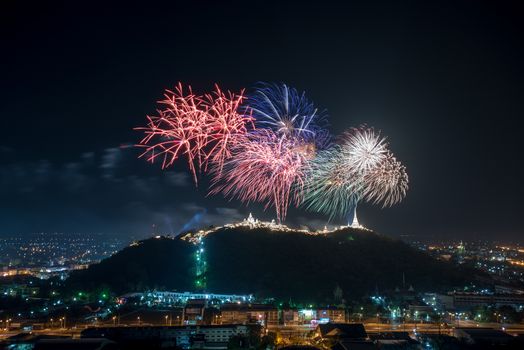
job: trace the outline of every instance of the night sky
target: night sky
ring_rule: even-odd
[[[205,179],[196,190],[182,162],[166,171],[137,158],[139,150],[133,146],[142,135],[132,129],[145,123],[145,114],[152,114],[164,88],[173,87],[179,80],[192,85],[198,91],[208,91],[216,81],[231,91],[251,87],[259,81],[284,82],[305,92],[319,107],[327,109],[332,133],[339,134],[349,127],[366,124],[384,132],[395,154],[408,168],[411,188],[405,201],[390,209],[361,205],[358,216],[363,224],[385,234],[523,241],[523,192],[522,135],[524,108],[524,12],[517,1],[458,1],[350,2],[271,2],[173,1],[155,5],[151,2],[115,4],[71,1],[34,4],[22,1],[2,1],[0,16],[1,51],[0,234],[8,235],[36,232],[98,232],[126,236],[177,232],[194,226],[216,224],[245,217],[251,211],[260,218],[271,219],[275,214],[256,205],[247,206],[218,197],[208,197]],[[287,220],[290,225],[323,226],[328,218],[292,209]]]

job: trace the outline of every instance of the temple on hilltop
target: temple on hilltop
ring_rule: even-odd
[[[265,228],[276,229],[285,230],[290,229],[285,225],[281,224],[277,224],[273,218],[270,222],[260,221],[259,219],[255,219],[252,215],[252,213],[249,213],[249,216],[239,223],[240,226],[247,226],[251,228],[251,229],[256,228]]]
[[[247,228],[252,229],[265,228],[273,231],[302,233],[310,235],[316,235],[320,234],[323,235],[327,234],[350,227],[362,230],[372,231],[359,224],[358,220],[356,216],[356,212],[354,212],[352,224],[345,226],[339,226],[332,229],[325,227],[323,230],[315,231],[305,228],[291,228],[286,225],[276,222],[273,218],[270,222],[257,219],[250,213],[249,216],[241,221],[234,223],[226,224],[222,226],[212,227],[206,230],[203,229],[193,233],[190,232],[182,236],[181,239],[186,240],[196,245],[200,244],[205,237],[209,234],[224,228]]]
[[[353,218],[351,223],[350,225],[348,221],[348,225],[350,228],[363,229],[367,229],[359,223],[357,216],[356,207],[355,207],[353,211]]]
[[[249,216],[243,220],[243,223],[252,227],[257,226],[259,222],[259,220],[254,218],[252,215],[252,213],[249,213]]]

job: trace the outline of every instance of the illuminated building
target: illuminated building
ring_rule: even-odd
[[[469,309],[480,306],[486,306],[493,305],[497,307],[504,306],[511,306],[517,308],[524,307],[524,295],[520,294],[491,294],[469,293],[452,293],[453,299],[453,304],[456,309]]]
[[[317,319],[319,323],[326,323],[328,322],[341,323],[346,321],[345,313],[345,309],[335,308],[332,307],[330,308],[317,309]]]
[[[251,304],[247,305],[238,303],[236,304],[225,304],[220,306],[221,323],[226,323],[253,324],[257,323],[264,326],[273,325],[278,325],[278,309],[272,305],[258,304]]]
[[[204,324],[204,317],[205,311],[207,307],[207,299],[192,299],[188,300],[183,310],[183,314],[182,318],[184,324],[191,325]]]
[[[179,237],[196,245],[200,245],[203,240],[206,236],[224,228],[239,228],[254,229],[265,228],[277,232],[288,232],[301,233],[309,235],[323,235],[348,228],[348,227],[368,231],[372,231],[359,224],[355,214],[353,223],[349,226],[339,226],[330,230],[325,226],[323,230],[313,231],[306,229],[291,228],[283,224],[279,224],[272,220],[269,222],[260,220],[253,217],[251,212],[248,217],[237,223],[226,224],[223,226],[214,227],[207,230],[200,230],[196,232],[189,232]]]
[[[184,305],[191,300],[206,300],[210,302],[216,301],[222,303],[244,303],[253,301],[254,299],[253,295],[218,294],[210,293],[173,292],[167,291],[152,291],[148,292],[138,292],[128,293],[119,297],[123,305],[127,299],[134,298],[139,298],[143,304],[150,306],[158,305],[159,306],[180,305]]]

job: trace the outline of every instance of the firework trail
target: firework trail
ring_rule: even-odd
[[[237,141],[238,137],[246,133],[252,123],[252,119],[247,113],[239,113],[239,107],[245,98],[242,92],[238,95],[230,92],[224,93],[217,84],[213,93],[201,96],[195,95],[189,86],[186,91],[180,82],[173,91],[167,89],[164,95],[165,99],[158,102],[162,108],[157,110],[157,116],[147,116],[148,122],[146,127],[136,128],[145,132],[145,136],[141,141],[139,146],[144,147],[145,151],[140,155],[147,157],[148,161],[153,162],[159,158],[162,158],[162,168],[172,166],[174,162],[182,156],[187,158],[188,165],[196,184],[198,171],[207,169],[208,162],[216,162],[220,168],[226,158],[231,157],[231,149]]]
[[[312,102],[307,99],[304,92],[300,93],[295,89],[290,87],[285,84],[274,84],[260,83],[253,93],[248,96],[249,107],[252,111],[257,128],[268,128],[274,131],[277,136],[291,138],[310,145],[310,150],[312,147],[319,148],[323,148],[328,145],[330,138],[329,132],[325,129],[326,123],[326,118],[323,112],[319,111]]]
[[[234,149],[233,156],[225,161],[222,173],[212,169],[213,178],[211,194],[223,193],[225,197],[235,198],[247,204],[251,202],[264,202],[265,208],[274,207],[279,221],[285,219],[289,205],[292,201],[298,205],[302,199],[305,172],[309,162],[302,152],[296,150],[303,145],[298,144],[292,139],[279,137],[271,129],[258,129],[257,132],[247,135],[243,141]]]

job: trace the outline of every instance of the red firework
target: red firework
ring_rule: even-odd
[[[148,161],[153,162],[160,157],[162,161],[162,168],[169,167],[183,155],[187,158],[189,168],[193,176],[195,183],[197,183],[197,172],[202,170],[206,171],[209,162],[216,162],[218,170],[222,168],[225,159],[231,156],[231,148],[236,144],[238,137],[244,135],[252,122],[251,116],[244,113],[239,113],[239,107],[244,100],[243,91],[238,95],[228,91],[224,93],[217,84],[213,93],[201,96],[194,94],[190,86],[185,90],[180,82],[173,91],[167,89],[164,95],[165,99],[158,102],[163,108],[157,110],[157,116],[147,116],[148,122],[146,127],[136,128],[144,131],[145,135],[138,146],[145,147],[145,151],[139,157],[146,156]]]
[[[247,132],[250,129],[254,129],[253,119],[249,108],[242,113],[239,113],[240,107],[245,98],[242,91],[238,96],[228,91],[227,93],[222,92],[218,85],[215,85],[215,91],[211,94],[205,94],[204,99],[210,107],[207,111],[208,119],[207,125],[211,147],[206,156],[206,160],[209,160],[217,166],[221,172],[225,160],[232,156],[231,150]]]
[[[258,129],[255,133],[245,136],[233,151],[234,155],[225,161],[223,169],[213,169],[213,180],[211,194],[222,192],[225,196],[236,198],[245,203],[256,202],[265,203],[265,209],[271,206],[275,207],[278,220],[282,221],[286,216],[289,203],[293,202],[298,205],[302,199],[305,172],[309,161],[298,149],[303,146],[290,139],[278,137],[271,129]]]

